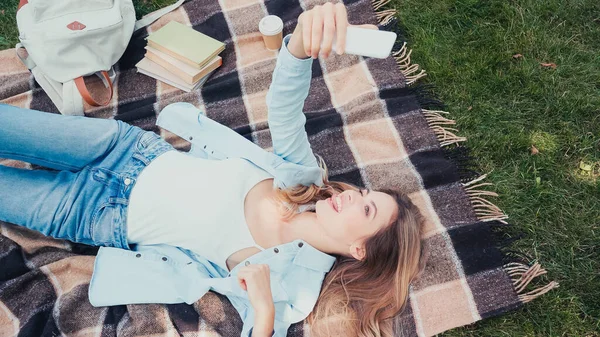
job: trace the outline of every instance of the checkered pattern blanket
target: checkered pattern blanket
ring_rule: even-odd
[[[309,139],[315,152],[325,159],[333,180],[341,180],[372,188],[397,188],[408,195],[427,218],[424,238],[430,251],[425,273],[412,285],[408,307],[396,320],[396,334],[428,336],[511,310],[556,286],[554,281],[532,290],[524,290],[530,280],[546,272],[537,264],[529,265],[516,255],[506,251],[497,234],[505,224],[506,217],[488,198],[495,193],[485,190],[484,177],[471,170],[463,141],[450,126],[454,123],[425,87],[414,83],[426,74],[411,62],[410,52],[400,38],[391,57],[378,59],[336,54],[313,63],[311,88],[305,107]],[[257,28],[258,20],[268,14],[278,15],[285,22],[284,35],[292,32],[300,13],[323,0],[192,0],[135,35],[119,64],[113,101],[107,108],[85,107],[90,117],[121,119],[146,129],[161,132],[154,125],[157,114],[169,103],[183,101],[196,105],[211,118],[230,127],[264,148],[271,148],[265,98],[278,53],[265,49]],[[193,305],[135,305],[95,308],[87,301],[87,288],[93,268],[95,248],[54,240],[9,224],[2,224],[0,239],[0,336],[238,336],[242,325],[236,311],[225,297],[211,292]],[[186,93],[136,72],[134,65],[144,56],[145,36],[171,20],[176,20],[226,43],[222,65],[200,90]],[[5,103],[50,112],[58,111],[16,57],[13,50],[0,51],[0,100]],[[388,0],[346,0],[350,22],[354,24],[373,23],[384,29],[397,31],[394,9],[385,9]],[[289,336],[303,336],[303,323],[290,327]],[[3,159],[0,164],[28,168],[32,165]],[[162,135],[180,149],[186,145],[170,134]]]

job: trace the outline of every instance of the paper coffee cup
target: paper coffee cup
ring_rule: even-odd
[[[280,49],[282,44],[282,38],[283,22],[278,16],[274,15],[269,15],[262,18],[259,23],[259,30],[263,37],[264,42],[267,49],[272,51]]]

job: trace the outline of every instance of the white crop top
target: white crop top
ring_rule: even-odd
[[[270,174],[245,159],[233,158],[222,160],[211,160],[194,157],[180,151],[168,151],[151,162],[140,174],[130,196],[127,219],[127,237],[130,244],[167,244],[190,250],[227,270],[226,259],[235,252],[248,247],[262,248],[256,244],[245,221],[244,210],[244,198],[251,188],[261,181],[272,178]]]

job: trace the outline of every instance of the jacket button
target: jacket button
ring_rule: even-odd
[[[167,257],[162,257],[163,262],[164,261],[167,261],[168,260]]]
[[[191,137],[190,135],[189,140],[192,141],[193,139],[192,135]]]
[[[275,253],[278,253],[279,251],[278,247],[277,249],[276,247],[274,250]]]
[[[245,267],[246,266],[250,265],[250,261],[246,261],[245,263]]]
[[[131,179],[129,178],[125,178],[124,180],[124,184],[128,186],[129,185],[131,184]]]
[[[136,258],[140,258],[141,257],[141,253],[140,255],[139,253],[135,255]]]
[[[299,242],[298,245],[298,247],[303,247],[303,242]]]

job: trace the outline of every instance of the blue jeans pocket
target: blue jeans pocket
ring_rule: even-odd
[[[94,211],[90,222],[89,235],[94,245],[103,246],[120,247],[120,223],[122,220],[122,209],[126,201],[116,198],[110,198],[109,201],[102,204]]]
[[[114,239],[114,229],[115,215],[117,211],[114,204],[109,203],[103,203],[95,210],[90,223],[90,237],[94,245],[113,245],[111,243]]]

